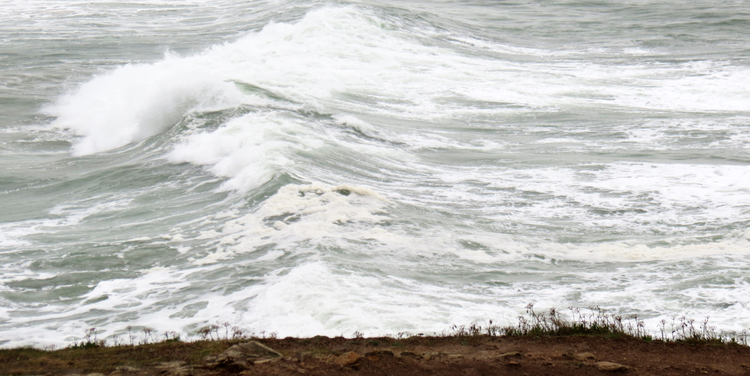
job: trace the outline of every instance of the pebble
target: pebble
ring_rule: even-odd
[[[595,364],[600,371],[608,372],[619,371],[624,371],[629,369],[631,367],[617,363],[602,361],[603,362],[598,362]]]

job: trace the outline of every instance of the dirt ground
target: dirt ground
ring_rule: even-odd
[[[213,375],[483,375],[591,375],[613,374],[634,375],[750,375],[750,347],[724,344],[698,344],[651,341],[627,337],[616,338],[580,336],[558,337],[502,337],[475,336],[459,337],[366,338],[354,339],[319,337],[304,339],[293,338],[277,339],[161,343],[145,345],[47,351],[28,349],[0,350],[0,375],[109,375],[113,376],[158,375],[162,376]]]

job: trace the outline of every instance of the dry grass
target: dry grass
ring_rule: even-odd
[[[526,308],[526,316],[518,316],[518,324],[514,326],[498,326],[489,321],[488,325],[484,326],[473,324],[469,326],[452,326],[450,336],[476,336],[480,335],[499,336],[563,336],[582,335],[620,337],[625,336],[639,338],[646,341],[651,341],[655,339],[667,342],[683,342],[748,345],[748,331],[744,330],[740,332],[717,331],[716,327],[709,325],[709,317],[704,318],[697,328],[695,320],[684,317],[673,317],[671,321],[661,320],[659,326],[659,332],[655,335],[646,329],[645,322],[636,315],[624,316],[607,312],[599,307],[592,307],[588,309],[569,307],[572,319],[564,319],[557,309],[553,308],[545,312],[538,312],[534,310],[534,304],[528,304]]]
[[[634,315],[624,316],[609,312],[599,307],[584,308],[568,307],[569,317],[564,317],[559,310],[552,308],[546,311],[537,312],[532,302],[526,306],[526,314],[519,316],[517,326],[505,326],[495,325],[491,319],[487,325],[474,324],[468,325],[453,325],[448,332],[434,333],[434,337],[511,336],[580,336],[633,337],[647,341],[658,340],[669,342],[683,342],[748,345],[748,331],[735,332],[719,331],[713,326],[709,325],[709,317],[696,324],[695,320],[684,317],[674,317],[670,320],[660,320],[657,333],[646,330],[645,321]],[[82,350],[107,347],[137,346],[164,343],[179,343],[184,341],[176,332],[168,331],[159,334],[157,330],[148,327],[134,328],[128,325],[126,334],[112,336],[107,339],[99,339],[96,328],[85,329],[83,338],[69,346],[67,350]],[[236,341],[252,339],[277,339],[277,332],[248,332],[225,321],[222,325],[207,325],[197,330],[198,338],[186,338],[186,344],[195,341]],[[415,336],[424,337],[423,333],[414,334],[407,332],[402,332],[387,337],[400,340]],[[362,332],[354,331],[352,338],[359,339],[366,338]],[[48,346],[45,350],[55,350],[54,346]]]

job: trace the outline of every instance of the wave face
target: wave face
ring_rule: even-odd
[[[708,317],[723,330],[750,328],[750,210],[750,72],[747,3],[607,1],[594,3],[559,1],[504,3],[365,2],[247,1],[118,1],[68,2],[11,0],[0,20],[0,79],[3,110],[0,120],[0,346],[68,344],[96,326],[100,339],[126,335],[128,325],[195,335],[202,325],[230,323],[250,331],[296,336],[440,332],[452,325],[487,319],[509,325],[530,301],[541,307],[598,306],[645,318],[652,330],[664,317]]]

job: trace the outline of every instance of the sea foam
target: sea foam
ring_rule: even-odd
[[[43,112],[56,117],[53,127],[69,129],[81,137],[73,147],[73,153],[78,156],[117,148],[162,132],[173,126],[190,110],[216,108],[236,105],[238,94],[233,84],[224,82],[213,73],[209,67],[194,60],[170,57],[162,61],[152,64],[135,64],[123,66],[110,73],[100,75],[59,99],[56,103],[45,108]]]
[[[521,110],[557,111],[561,106],[587,108],[599,105],[613,105],[636,110],[644,108],[678,111],[745,111],[750,94],[736,83],[750,81],[750,70],[719,62],[689,63],[658,67],[639,64],[611,66],[575,61],[514,61],[514,55],[521,58],[529,52],[522,49],[495,59],[461,54],[448,48],[426,45],[403,25],[393,24],[364,9],[355,7],[323,7],[312,10],[295,23],[271,22],[260,30],[251,32],[233,42],[213,46],[196,55],[183,57],[169,55],[159,62],[126,65],[108,73],[102,73],[64,95],[43,111],[55,117],[52,126],[69,129],[81,137],[72,148],[75,155],[83,155],[112,149],[155,135],[176,124],[187,113],[235,106],[256,101],[259,93],[243,93],[232,83],[239,82],[266,90],[276,96],[317,110],[329,111],[336,115],[354,111],[404,118],[431,120],[468,116],[516,113]],[[489,104],[488,108],[476,108],[469,103]],[[497,42],[483,41],[479,44],[485,48]],[[496,49],[508,48],[497,44]]]
[[[96,325],[102,336],[126,335],[126,325],[155,327],[194,336],[200,325],[230,323],[252,330],[276,331],[281,335],[349,335],[355,330],[378,336],[404,330],[441,331],[450,325],[490,319],[509,325],[530,300],[544,307],[601,305],[627,313],[646,314],[652,329],[663,313],[713,317],[722,328],[741,330],[747,326],[748,292],[747,270],[749,185],[746,178],[748,70],[744,63],[707,56],[698,48],[690,58],[672,57],[670,47],[638,42],[625,25],[625,38],[607,34],[616,43],[606,48],[554,38],[535,46],[534,36],[481,38],[488,33],[460,20],[447,30],[415,13],[377,6],[312,6],[304,15],[252,20],[257,27],[195,53],[139,61],[101,72],[46,107],[56,135],[63,128],[75,136],[73,155],[102,154],[42,165],[67,176],[16,187],[38,202],[38,191],[53,197],[45,218],[0,225],[0,247],[6,257],[0,287],[11,299],[0,300],[0,323],[8,346],[79,340],[84,328]],[[156,157],[135,161],[116,149],[154,137]],[[622,47],[640,43],[635,51]]]

